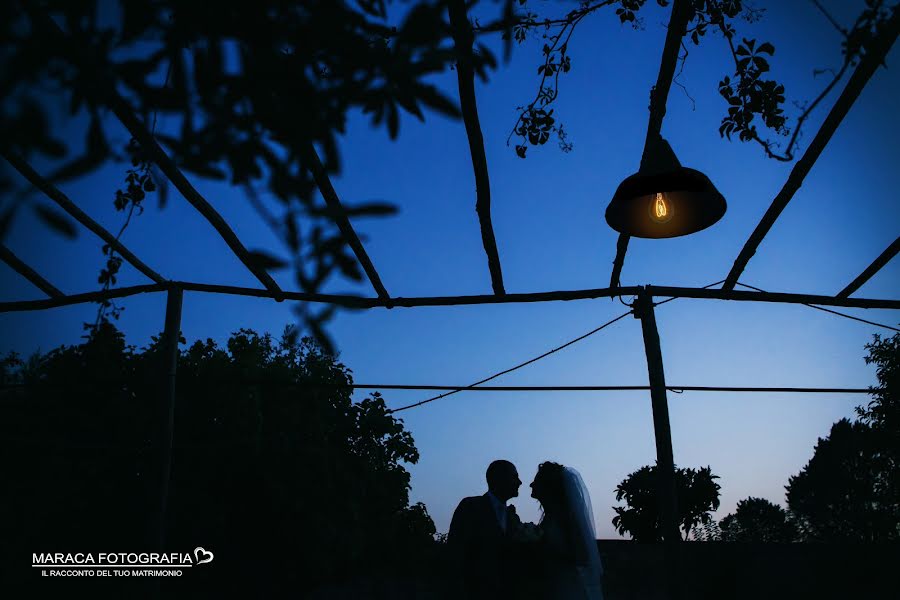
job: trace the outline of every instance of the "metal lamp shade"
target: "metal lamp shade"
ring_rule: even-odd
[[[691,168],[680,167],[673,171],[654,174],[637,173],[626,178],[619,186],[606,211],[606,221],[615,231],[635,237],[656,239],[683,236],[705,229],[720,220],[726,211],[726,201],[709,179],[702,173]],[[659,205],[658,194],[660,194],[663,205]],[[654,214],[654,202],[657,207]]]

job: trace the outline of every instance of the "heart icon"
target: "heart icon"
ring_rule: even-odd
[[[212,552],[208,551],[203,548],[199,546],[195,548],[194,553],[196,561],[196,565],[212,562],[214,555]]]

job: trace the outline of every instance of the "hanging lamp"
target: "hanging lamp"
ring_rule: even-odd
[[[696,170],[682,166],[669,145],[662,137],[657,137],[646,149],[639,171],[621,182],[605,212],[607,224],[618,232],[635,237],[655,239],[677,237],[691,234],[709,227],[721,219],[726,211],[726,201],[707,176]]]

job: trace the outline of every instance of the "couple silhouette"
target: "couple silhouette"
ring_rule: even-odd
[[[486,469],[488,491],[484,495],[462,499],[453,515],[448,535],[448,543],[462,597],[477,600],[510,597],[563,600],[602,600],[602,568],[598,553],[589,494],[579,473],[574,469],[552,462],[541,463],[531,485],[531,496],[540,503],[543,514],[539,524],[522,523],[515,511],[507,502],[518,495],[522,482],[514,465],[506,460],[495,460]]]

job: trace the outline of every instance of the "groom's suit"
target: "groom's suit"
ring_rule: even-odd
[[[507,534],[519,523],[514,510],[504,505],[496,510],[489,493],[482,496],[464,498],[459,504],[453,515],[448,535],[448,546],[455,560],[457,576],[461,577],[468,598],[477,599],[488,598],[495,599],[508,596],[511,584],[509,557],[510,541]],[[498,511],[505,511],[505,531]]]

